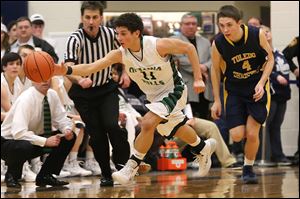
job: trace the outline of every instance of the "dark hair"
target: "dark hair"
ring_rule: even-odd
[[[32,24],[31,20],[27,17],[25,16],[21,16],[23,17],[19,17],[16,21],[16,25],[17,24],[20,22],[24,21],[28,21],[30,24],[31,26]]]
[[[45,24],[43,20],[36,20],[31,22],[33,23],[31,24],[40,25],[44,25]]]
[[[1,70],[3,70],[3,67],[6,66],[7,66],[8,62],[10,62],[15,61],[19,59],[21,64],[22,64],[22,59],[20,55],[16,53],[12,52],[7,52],[9,53],[6,53],[3,57],[1,61]]]
[[[33,51],[35,51],[35,49],[32,45],[26,44],[25,45],[21,45],[18,50],[18,53],[20,53],[22,49],[29,49]]]
[[[5,50],[5,51],[9,49],[10,46],[9,41],[9,37],[8,33],[4,32],[4,36],[3,43],[1,44]]]
[[[7,27],[8,31],[10,31],[15,24],[16,26],[17,21],[16,23],[16,20],[14,20],[10,22]]]
[[[232,18],[233,19],[237,22],[240,20],[241,20],[242,16],[240,10],[235,7],[231,5],[224,5],[226,6],[222,6],[219,10],[218,15],[217,13],[217,18],[219,21],[219,18],[224,17]]]
[[[85,15],[84,14],[84,12],[86,9],[91,10],[99,10],[100,16],[104,15],[103,14],[103,8],[102,4],[98,1],[85,1],[82,3],[81,10],[81,16]]]
[[[142,35],[142,33],[144,29],[143,21],[142,20],[137,14],[133,13],[127,13],[120,15],[115,21],[115,27],[125,27],[132,33],[138,30],[140,31],[140,38]]]
[[[249,18],[248,21],[251,19],[255,19],[258,20],[260,25],[262,25],[262,21],[261,18],[253,16]]]

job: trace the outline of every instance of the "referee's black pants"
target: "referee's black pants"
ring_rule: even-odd
[[[24,140],[20,140],[6,139],[1,136],[1,157],[5,162],[7,166],[7,173],[10,173],[16,179],[20,179],[22,175],[23,164],[27,161],[47,153],[44,147],[37,146],[32,144],[28,141]],[[70,140],[66,140],[65,138],[61,138],[60,144],[56,147],[51,147],[51,150],[45,161],[42,165],[40,172],[39,170],[39,175],[54,174],[59,175],[60,172],[64,164],[65,160],[72,148],[76,140],[76,136],[73,132],[73,138]]]
[[[119,165],[125,165],[129,158],[130,152],[130,146],[127,140],[127,132],[125,129],[121,129],[118,124],[119,110],[119,101],[117,89],[109,89],[108,92],[103,92],[105,88],[97,88],[99,89],[103,89],[99,96],[95,93],[86,92],[94,96],[89,97],[85,96],[78,96],[70,95],[74,103],[76,108],[86,125],[86,129],[90,136],[90,140],[89,143],[93,150],[96,159],[100,166],[102,175],[103,177],[110,178],[112,173],[110,165],[110,157],[109,140],[112,146],[112,159],[117,169],[123,168]],[[93,88],[96,93],[98,91]]]

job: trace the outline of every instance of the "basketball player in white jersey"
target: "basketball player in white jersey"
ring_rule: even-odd
[[[123,63],[130,78],[138,84],[141,90],[145,93],[150,104],[146,105],[150,111],[144,115],[141,125],[141,132],[136,139],[134,146],[134,152],[122,170],[112,174],[113,179],[122,184],[127,184],[135,175],[141,162],[152,144],[154,136],[154,131],[157,127],[159,133],[169,139],[175,136],[181,139],[192,146],[193,153],[196,155],[199,162],[199,176],[205,176],[208,172],[211,166],[211,154],[215,151],[216,143],[215,139],[201,140],[190,126],[186,124],[187,118],[182,111],[187,103],[187,89],[175,65],[172,61],[171,54],[187,54],[193,67],[194,77],[194,92],[199,93],[205,91],[205,85],[202,79],[197,53],[195,47],[191,44],[175,39],[165,38],[161,39],[150,36],[142,36],[143,27],[143,23],[140,17],[133,13],[125,13],[118,18],[115,22],[118,39],[122,46],[118,49],[111,51],[103,58],[90,64],[85,64],[75,65],[71,67],[56,65],[55,70],[55,74],[60,75],[80,75],[84,76],[101,70],[115,63]]]

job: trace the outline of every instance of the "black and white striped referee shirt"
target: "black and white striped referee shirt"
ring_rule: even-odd
[[[81,28],[71,34],[67,41],[67,47],[66,51],[64,55],[65,62],[74,62],[75,64],[90,63],[102,58],[112,50],[117,49],[120,45],[116,37],[115,31],[112,29],[104,26],[100,26],[98,34],[95,38],[92,38]],[[111,66],[98,72],[92,74],[88,76],[93,82],[92,87],[100,86],[108,82],[111,78]]]

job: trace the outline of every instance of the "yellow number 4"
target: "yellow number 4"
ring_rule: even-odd
[[[249,71],[251,70],[251,66],[248,60],[245,60],[243,63],[242,68],[247,70],[248,71]]]

